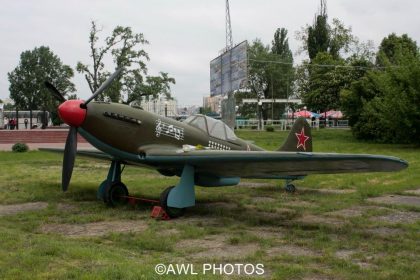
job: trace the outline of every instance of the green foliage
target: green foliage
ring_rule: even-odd
[[[392,143],[417,143],[420,138],[420,87],[420,55],[413,53],[413,46],[407,47],[406,43],[413,41],[405,35],[396,38],[394,33],[383,40],[377,56],[379,63],[386,63],[389,67],[370,71],[362,78],[357,81],[353,82],[349,90],[342,91],[341,95],[343,103],[343,109],[348,117],[355,136],[361,139]],[[392,46],[385,51],[383,46]],[[393,42],[389,43],[392,38]]]
[[[307,69],[306,73],[306,77],[300,78],[305,80],[304,89],[303,87],[301,96],[308,107],[309,108],[314,111],[326,111],[332,109],[340,109],[342,103],[340,93],[343,90],[349,88],[352,82],[359,80],[366,72],[367,67],[373,65],[365,58],[354,55],[346,59],[338,58],[334,58],[331,54],[325,53],[319,53],[313,61],[314,67],[310,64],[304,63],[302,67]],[[329,67],[318,67],[315,65],[329,65]]]
[[[170,84],[175,84],[175,79],[171,78],[167,73],[161,72],[159,76],[147,76],[147,67],[145,61],[149,61],[149,56],[142,47],[149,44],[142,33],[134,33],[130,27],[117,26],[113,31],[111,35],[105,39],[104,46],[98,46],[99,34],[101,30],[97,28],[96,24],[93,20],[89,38],[90,47],[93,64],[91,68],[86,64],[79,61],[76,68],[79,73],[84,73],[92,93],[95,92],[111,73],[105,70],[105,60],[107,56],[113,59],[115,69],[119,68],[123,68],[120,78],[114,81],[111,85],[102,95],[107,96],[114,102],[123,101],[127,103],[134,101],[141,102],[143,96],[147,96],[147,98],[155,98],[159,95],[164,95],[169,99],[171,98],[170,89]]]
[[[17,108],[21,110],[24,109],[31,110],[40,109],[52,111],[56,109],[56,101],[44,85],[44,81],[50,81],[61,93],[75,92],[75,85],[70,81],[74,74],[72,69],[68,66],[63,64],[59,58],[48,47],[42,46],[36,48],[31,51],[26,51],[21,54],[19,64],[12,72],[8,73],[10,96],[14,101]]]
[[[327,21],[327,14],[321,14],[316,16],[313,26],[309,26],[307,30],[308,35],[307,40],[307,48],[309,56],[311,60],[315,58],[318,53],[323,52],[328,52],[330,34],[329,33],[329,27]]]
[[[18,153],[26,152],[30,149],[29,148],[25,143],[15,143],[12,147],[12,151],[15,152],[20,152]]]
[[[287,30],[283,28],[278,28],[275,32],[271,47],[265,45],[257,38],[248,48],[249,62],[248,86],[251,91],[250,93],[242,93],[236,96],[238,98],[263,98],[267,99],[276,98],[287,98],[290,94],[294,78],[293,56],[288,43]],[[263,108],[263,118],[266,119],[272,115],[276,119],[280,118],[284,111],[284,104],[278,104],[264,103]],[[255,104],[240,105],[239,112],[242,116],[250,117],[251,115],[255,116]]]
[[[199,110],[199,114],[207,115],[210,114],[214,113],[211,109],[210,107],[200,107]]]
[[[268,132],[274,132],[274,130],[275,130],[273,126],[265,126],[265,130]]]
[[[315,15],[315,19],[313,25],[304,27],[298,35],[303,44],[303,50],[307,51],[309,56],[309,61],[305,61],[297,68],[296,75],[297,96],[301,97],[309,109],[313,111],[324,111],[332,109],[340,109],[340,91],[348,87],[355,80],[364,75],[362,68],[351,68],[369,61],[371,53],[368,50],[368,45],[360,44],[357,40],[351,33],[351,28],[347,28],[344,24],[337,19],[333,19],[331,26],[328,22],[328,18],[325,1],[321,0],[320,12]],[[354,48],[354,53],[346,59],[341,55],[350,51],[352,45]]]
[[[415,41],[409,38],[407,34],[403,34],[402,36],[398,36],[394,33],[393,33],[383,39],[380,45],[379,50],[376,57],[376,64],[381,67],[386,66],[399,64],[403,55],[406,59],[411,57],[412,59],[418,58],[419,54],[418,52],[418,48]]]
[[[332,57],[336,59],[340,58],[342,52],[346,53],[351,50],[351,46],[355,44],[358,40],[352,34],[351,27],[347,27],[338,19],[334,18],[331,25],[328,22],[327,8],[325,0],[320,0],[320,8],[319,12],[315,14],[314,22],[311,26],[307,25],[301,29],[301,31],[297,33],[297,38],[303,43],[302,50],[307,52],[310,60],[311,61],[317,57],[318,53],[329,53]]]

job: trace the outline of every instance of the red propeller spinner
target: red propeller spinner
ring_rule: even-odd
[[[84,104],[84,100],[68,100],[61,104],[58,108],[58,112],[60,117],[64,122],[70,126],[75,127],[79,127],[84,121],[87,113],[86,109],[81,108],[80,104]]]

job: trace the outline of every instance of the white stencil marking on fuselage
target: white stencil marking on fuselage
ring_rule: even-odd
[[[174,138],[178,140],[183,140],[184,138],[184,128],[175,126],[161,121],[159,118],[157,121],[156,119],[156,126],[155,130],[156,134],[156,137],[160,137],[160,135],[163,135]]]

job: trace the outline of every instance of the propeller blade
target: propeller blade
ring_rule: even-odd
[[[84,104],[80,104],[84,107],[86,107],[86,105],[94,99],[106,89],[107,89],[114,79],[120,74],[123,69],[124,68],[119,68],[99,87],[91,97],[84,102]]]
[[[62,178],[62,188],[64,192],[67,191],[69,185],[73,170],[77,148],[77,128],[75,127],[70,127],[69,134],[68,134],[65,146],[63,161]]]
[[[44,83],[45,86],[59,102],[62,103],[66,101],[66,100],[63,96],[50,82],[46,81]]]

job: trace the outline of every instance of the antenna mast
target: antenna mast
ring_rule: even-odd
[[[233,45],[232,30],[231,26],[230,13],[229,4],[229,0],[226,0],[226,50],[232,49]]]

